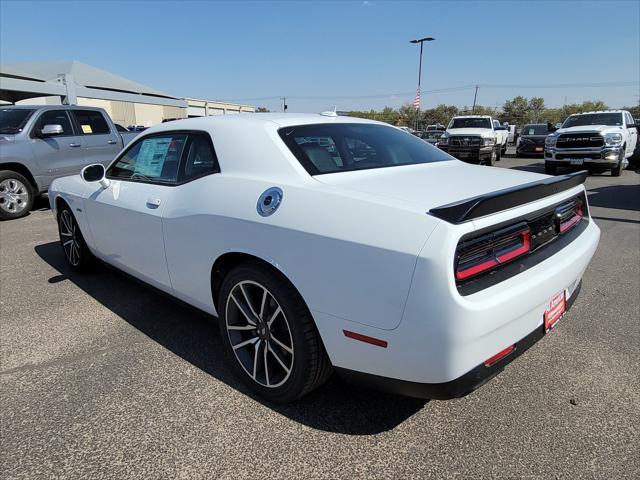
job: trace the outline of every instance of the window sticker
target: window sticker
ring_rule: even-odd
[[[91,126],[92,125],[84,124],[82,125],[81,126],[82,130],[84,134],[89,134],[93,133]]]
[[[135,165],[135,173],[150,177],[159,177],[161,173],[172,140],[169,136],[164,138],[152,138],[143,141]]]

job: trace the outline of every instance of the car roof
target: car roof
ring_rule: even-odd
[[[217,125],[234,126],[256,126],[268,124],[278,128],[290,126],[314,124],[356,123],[390,125],[385,123],[355,117],[326,115],[322,114],[294,113],[242,113],[236,114],[218,115],[185,119],[168,122],[150,127],[148,131],[160,131],[197,128],[195,129],[202,129],[213,128]]]

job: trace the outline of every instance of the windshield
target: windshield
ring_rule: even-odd
[[[33,114],[34,110],[29,109],[5,108],[0,110],[0,133],[9,134],[13,134],[21,132],[29,118]]]
[[[523,128],[522,133],[523,136],[532,135],[530,136],[537,135],[546,135],[549,133],[546,125],[542,124],[536,124],[532,125],[527,125]]]
[[[447,154],[416,137],[393,127],[368,124],[320,124],[288,127],[279,130],[279,135],[305,169],[312,175],[426,163],[452,160]]]
[[[451,120],[448,127],[449,129],[456,128],[481,128],[490,129],[492,128],[490,119],[486,118],[474,117],[469,117],[465,118],[455,118]]]
[[[566,128],[578,126],[600,125],[615,126],[622,126],[623,123],[622,118],[622,113],[596,113],[592,114],[587,114],[573,115],[567,118],[561,128]]]

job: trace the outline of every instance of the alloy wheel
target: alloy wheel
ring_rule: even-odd
[[[247,280],[236,283],[231,289],[226,301],[225,326],[232,350],[238,362],[249,377],[261,386],[271,388],[279,387],[286,382],[292,372],[294,359],[294,349],[291,329],[283,309],[270,291],[258,282]]]
[[[20,180],[13,178],[9,178],[0,182],[0,208],[4,211],[12,215],[15,215],[23,211],[29,203],[29,192],[27,188]]]
[[[79,232],[75,221],[72,215],[68,210],[65,209],[60,212],[59,225],[62,247],[69,262],[75,267],[79,265],[81,260],[81,247],[78,236]]]

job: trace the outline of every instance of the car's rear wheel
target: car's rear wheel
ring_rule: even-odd
[[[66,204],[59,208],[58,215],[58,227],[61,246],[67,262],[72,269],[78,272],[86,271],[92,266],[94,259],[86,244],[76,220],[71,210]]]
[[[33,206],[34,196],[33,190],[28,180],[22,174],[8,170],[4,170],[0,172],[0,219],[6,220],[19,218],[27,215]]]
[[[257,262],[247,262],[233,269],[224,279],[218,303],[221,335],[225,350],[236,372],[246,385],[268,400],[281,403],[292,401],[304,395],[320,385],[329,377],[332,369],[311,315],[300,295],[288,281],[269,267]]]

